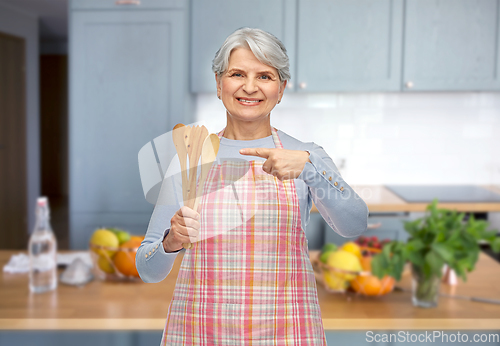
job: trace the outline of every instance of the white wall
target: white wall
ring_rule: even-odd
[[[38,16],[12,7],[0,2],[0,32],[21,37],[25,39],[26,69],[26,112],[27,118],[26,124],[27,154],[26,152],[27,166],[28,216],[28,233],[34,228],[35,217],[34,210],[36,203],[36,199],[40,193],[40,173],[39,118],[39,49],[38,26]]]

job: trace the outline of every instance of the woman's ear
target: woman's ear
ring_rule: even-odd
[[[220,78],[219,78],[217,73],[215,73],[216,86],[217,90],[217,97],[220,98],[221,96],[221,85]]]
[[[283,95],[285,88],[286,90],[287,80],[286,80],[281,83],[279,92],[280,98],[280,100]]]

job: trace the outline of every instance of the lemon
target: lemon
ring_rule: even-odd
[[[333,251],[326,251],[328,252],[323,252],[320,256],[320,258],[319,258],[321,262],[326,264],[329,256]]]
[[[337,274],[337,273],[329,271],[325,271],[323,274],[325,282],[330,289],[336,291],[345,291],[349,284],[349,282]]]
[[[360,246],[353,242],[348,242],[344,244],[340,249],[341,250],[349,252],[353,254],[359,259],[361,260],[362,256]]]
[[[93,245],[108,247],[113,248],[118,248],[119,244],[119,240],[117,236],[113,232],[106,229],[97,229],[93,234],[89,242]],[[97,249],[93,248],[92,250],[98,254],[106,257],[106,255],[111,258],[117,250]]]
[[[100,255],[97,262],[98,266],[103,272],[107,273],[112,274],[115,272],[114,268],[110,262],[107,258],[101,255]]]
[[[362,270],[360,261],[357,256],[349,252],[342,250],[337,250],[339,251],[332,252],[328,258],[327,265],[331,267],[343,270],[352,271],[358,272]],[[357,276],[354,274],[338,272],[335,272],[335,275],[348,281],[352,280]]]

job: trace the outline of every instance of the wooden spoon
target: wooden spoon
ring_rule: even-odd
[[[189,159],[189,181],[187,185],[186,197],[184,204],[192,209],[195,202],[196,195],[197,173],[197,167],[200,157],[202,149],[201,149],[204,140],[208,134],[208,130],[203,126],[198,126],[190,127],[188,126],[184,133],[184,141]],[[190,249],[193,247],[192,243],[183,243],[183,247],[186,249]]]
[[[186,132],[190,132],[191,128],[180,123],[174,126],[172,134],[173,141],[179,158],[181,168],[182,184],[182,193],[183,197],[184,205],[186,205],[187,197],[188,182],[187,165],[187,153],[185,141]],[[190,243],[183,243],[183,247],[186,249],[192,248]]]
[[[182,184],[182,188],[183,200],[186,201],[187,199],[187,188],[188,184],[187,167],[187,152],[184,139],[185,131],[190,128],[184,125],[184,124],[180,123],[173,127],[172,137],[179,159],[181,168]]]
[[[185,146],[186,154],[188,157],[188,149],[190,144],[189,141],[191,137],[192,127],[190,126],[186,126],[183,138]],[[184,205],[186,206],[188,205],[189,185],[189,178],[187,178],[187,181],[185,187],[183,183],[183,190],[185,190],[185,196],[183,196],[184,201]],[[191,164],[189,163],[188,167]]]
[[[187,200],[187,204],[184,204],[192,208],[193,208],[195,201],[196,196],[197,174],[197,168],[199,159],[200,159],[203,143],[205,139],[208,135],[208,130],[203,126],[194,126],[188,135],[188,138],[185,137],[185,141],[187,144],[187,150],[189,158],[189,184]]]
[[[220,141],[218,135],[213,133],[206,137],[203,143],[201,158],[201,174],[197,190],[196,199],[194,204],[193,209],[197,211],[199,203],[201,199],[203,188],[209,171],[213,163],[216,159],[217,154],[219,149]]]

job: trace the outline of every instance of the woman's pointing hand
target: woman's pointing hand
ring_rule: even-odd
[[[297,178],[301,173],[304,167],[306,162],[311,162],[309,159],[309,154],[307,151],[270,148],[245,148],[238,151],[243,155],[256,156],[261,157],[266,159],[262,167],[263,171],[276,177],[282,181],[285,180]]]

